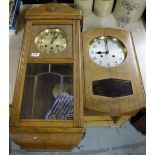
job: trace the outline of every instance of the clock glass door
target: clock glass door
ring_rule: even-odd
[[[28,64],[27,67],[25,81],[23,97],[20,117],[23,119],[31,119],[62,120],[69,120],[73,119],[73,68],[72,64]]]

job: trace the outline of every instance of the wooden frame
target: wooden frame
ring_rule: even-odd
[[[133,116],[137,114],[136,113],[140,110],[131,111],[127,113],[123,113],[117,116],[113,116],[108,113],[101,112],[90,110],[85,108],[84,111],[84,126],[103,126],[116,127],[120,127],[128,120]]]
[[[13,140],[24,149],[29,150],[55,150],[60,149],[69,150],[76,146],[79,143],[85,132],[85,130],[83,127],[83,89],[82,85],[83,79],[83,74],[81,48],[81,25],[82,15],[80,11],[69,7],[67,7],[62,4],[58,4],[45,4],[37,8],[35,8],[26,12],[26,22],[21,51],[18,71],[16,81],[13,102],[11,109],[10,118],[10,135]],[[73,85],[74,107],[74,115],[73,120],[53,120],[33,119],[20,119],[20,114],[21,110],[24,85],[25,78],[27,65],[29,63],[37,64],[40,63],[61,64],[65,63],[73,65]],[[69,41],[72,46],[71,50],[72,54],[68,57],[47,57],[33,58],[29,55],[31,51],[30,45],[30,41],[33,33],[33,25],[51,25],[62,25],[67,25],[72,27],[72,31],[69,32],[71,36]],[[52,12],[48,12],[47,10],[49,6],[53,8],[53,7],[59,10],[59,13]],[[37,143],[33,140],[37,138]],[[46,145],[42,146],[43,142]],[[48,136],[52,138],[47,139]]]
[[[83,32],[83,50],[85,77],[85,108],[92,110],[109,114],[111,116],[120,116],[124,113],[126,113],[137,110],[145,106],[145,94],[141,77],[139,68],[135,49],[132,34],[129,32],[123,30],[107,28],[102,28],[104,29],[93,29]],[[100,36],[112,36],[116,38],[117,38],[123,42],[127,49],[127,56],[124,62],[118,66],[116,67],[111,68],[107,68],[99,66],[92,62],[92,61],[89,56],[88,51],[88,46],[91,41],[95,38]],[[109,79],[109,78],[126,80],[131,81],[132,89],[133,93],[134,94],[125,96],[119,97],[108,97],[104,96],[94,95],[92,91],[92,82],[96,80]]]
[[[82,24],[82,15],[80,10],[67,7],[61,4],[45,4],[39,7],[33,8],[25,13],[26,22],[22,45],[19,66],[17,75],[13,100],[13,104],[10,108],[10,138],[23,149],[37,151],[50,151],[71,150],[78,144],[85,134],[84,126],[97,126],[101,125],[113,127],[119,127],[131,117],[137,113],[139,109],[145,105],[145,94],[141,78],[137,59],[133,41],[132,34],[124,31],[112,29],[95,29],[85,32],[81,36]],[[73,85],[74,107],[74,116],[73,120],[51,120],[45,121],[42,119],[21,119],[20,116],[26,71],[28,63],[35,64],[73,64]],[[70,26],[73,30],[69,32],[71,45],[69,50],[65,51],[70,55],[52,56],[45,56],[43,55],[39,58],[30,57],[32,48],[31,47],[33,29],[33,25],[46,25],[41,28],[46,28],[46,26],[53,25],[64,26],[62,25]],[[89,41],[100,35],[112,35],[122,40],[127,47],[129,51],[126,61],[122,66],[122,64],[116,69],[105,69],[93,66],[91,63],[87,53]],[[92,96],[90,83],[94,80],[98,80],[103,78],[120,78],[131,80],[133,87],[134,96],[130,98],[126,97],[122,100],[109,99],[102,97],[97,97],[91,98]],[[127,73],[127,68],[130,72],[130,77]],[[82,50],[82,40],[83,42],[83,53]],[[91,74],[92,70],[94,74]],[[83,106],[84,103],[85,109]],[[115,102],[115,104],[111,103]]]

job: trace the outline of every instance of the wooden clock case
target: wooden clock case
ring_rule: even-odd
[[[74,9],[62,4],[52,3],[50,4],[45,4],[27,11],[25,15],[26,23],[21,50],[19,65],[16,81],[13,100],[10,113],[10,135],[11,139],[23,149],[27,150],[36,151],[66,150],[70,150],[74,148],[80,141],[84,137],[85,130],[83,127],[83,91],[82,87],[83,83],[82,67],[81,46],[82,14],[80,10]],[[41,105],[38,98],[36,100],[40,107],[37,107],[34,111],[34,115],[29,114],[28,111],[30,111],[31,105],[30,106],[32,89],[26,88],[27,73],[34,74],[39,71],[45,69],[47,65],[52,65],[52,67],[60,68],[64,71],[65,66],[71,66],[73,77],[72,81],[73,86],[74,108],[74,114],[73,119],[69,120],[45,120],[37,113],[44,109],[45,103]],[[61,29],[66,32],[68,41],[68,46],[63,52],[58,55],[50,55],[42,54],[38,52],[34,45],[34,36],[42,30],[47,28],[57,28]],[[40,96],[44,94],[44,95],[40,100],[42,101],[48,93],[47,94],[43,88],[42,90],[43,85],[42,84],[39,92]],[[34,82],[31,82],[30,85],[32,86]],[[62,68],[59,66],[64,65]],[[30,100],[28,97],[29,94]]]
[[[141,108],[145,106],[145,94],[141,77],[138,63],[135,49],[132,34],[124,30],[115,29],[107,28],[103,28],[101,29],[91,29],[87,31],[83,32],[83,47],[84,67],[85,99],[85,105],[84,103],[85,110],[84,117],[85,125],[102,125],[115,126],[119,126],[132,116],[136,114]],[[126,58],[123,63],[118,66],[109,68],[100,66],[95,64],[90,58],[89,53],[89,45],[92,40],[101,36],[109,36],[114,37],[122,41],[126,48]],[[103,84],[109,82],[109,86],[106,88],[115,95],[119,93],[124,93],[130,87],[128,86],[124,89],[122,84],[117,84],[118,80],[125,80],[130,83],[131,90],[128,94],[120,96],[113,96],[100,95],[94,94],[93,89],[93,82],[99,83],[98,87]],[[109,88],[110,84],[114,82],[114,86],[117,85],[116,87]],[[107,80],[105,83],[103,80]]]
[[[33,151],[42,151],[71,150],[78,144],[85,134],[84,126],[102,125],[111,126],[119,126],[132,116],[136,114],[145,104],[145,95],[139,69],[132,36],[129,32],[121,30],[111,29],[94,29],[83,32],[83,36],[81,38],[82,22],[82,15],[80,10],[74,9],[61,4],[51,3],[53,4],[45,4],[27,11],[25,15],[26,23],[23,39],[20,58],[19,65],[14,93],[13,103],[10,110],[10,138],[23,149]],[[51,66],[54,71],[61,69],[59,73],[65,70],[73,75],[71,82],[73,84],[74,110],[74,116],[72,120],[46,120],[42,118],[38,112],[44,109],[46,106],[38,101],[44,101],[49,102],[48,94],[46,90],[42,89],[43,85],[41,84],[38,93],[41,98],[37,98],[35,106],[36,108],[38,103],[40,108],[33,110],[33,116],[30,112],[33,91],[29,89],[28,84],[33,86],[34,82],[30,80],[27,85],[27,76],[50,71]],[[102,35],[105,36],[112,36],[117,38],[123,42],[127,49],[127,56],[124,62],[119,66],[112,68],[106,68],[95,65],[90,58],[88,52],[89,43],[95,38]],[[48,28],[59,28],[66,32],[68,43],[67,48],[62,53],[54,55],[41,54],[36,48],[34,44],[34,38],[40,31]],[[131,81],[133,94],[128,96],[114,98],[96,95],[92,94],[92,85],[93,81],[98,81],[105,79],[119,79]],[[82,48],[82,39],[83,41],[83,51]],[[43,80],[44,83],[47,80]]]

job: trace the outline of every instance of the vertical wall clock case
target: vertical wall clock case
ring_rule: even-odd
[[[145,106],[145,94],[139,68],[134,45],[133,39],[131,33],[124,30],[115,29],[107,28],[101,29],[91,29],[87,31],[83,32],[83,46],[84,66],[85,98],[85,102],[84,106],[85,108],[85,112],[84,116],[86,125],[92,125],[91,122],[95,125],[104,124],[102,125],[118,126],[120,125],[139,110]]]
[[[83,113],[82,69],[81,56],[81,33],[82,15],[80,10],[74,9],[62,4],[51,3],[53,4],[45,4],[27,11],[25,15],[26,23],[23,39],[19,64],[11,113],[10,118],[10,136],[12,140],[26,150],[42,151],[51,150],[69,150],[75,147],[80,141],[82,139],[85,132],[82,119]]]

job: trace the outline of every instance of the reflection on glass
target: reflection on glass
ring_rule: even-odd
[[[73,87],[72,89],[73,83],[73,70],[72,65],[65,64],[61,65],[51,64],[28,64],[27,67],[25,82],[24,89],[22,105],[21,112],[21,118],[24,119],[57,119],[64,120],[73,119]]]

